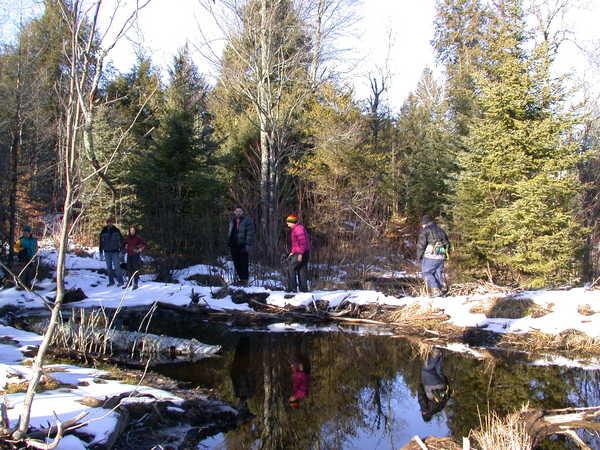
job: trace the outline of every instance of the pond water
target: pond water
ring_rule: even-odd
[[[222,399],[247,409],[253,418],[237,429],[211,437],[200,444],[199,448],[232,449],[399,449],[415,435],[452,436],[459,439],[479,424],[479,414],[492,410],[503,416],[528,402],[531,407],[557,408],[600,405],[600,372],[566,367],[531,365],[532,358],[525,354],[488,351],[489,358],[480,360],[443,349],[439,352],[422,342],[383,336],[367,336],[349,332],[294,332],[270,333],[258,331],[233,331],[225,327],[190,325],[177,328],[179,335],[198,338],[204,342],[223,346],[222,357],[179,366],[161,366],[157,370],[173,378],[190,382],[195,386],[214,389]],[[544,449],[572,448],[561,438],[544,443]],[[585,434],[585,440],[594,448],[600,447],[598,438]]]

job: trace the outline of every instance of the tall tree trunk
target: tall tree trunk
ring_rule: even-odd
[[[317,13],[314,36],[313,51],[310,72],[313,84],[317,85],[319,73],[318,72],[321,58],[323,35],[323,18],[326,7],[325,2],[327,0],[318,0]]]
[[[10,151],[11,153],[11,172],[9,202],[9,248],[8,261],[9,265],[13,263],[14,259],[14,246],[16,235],[16,200],[18,188],[18,179],[19,157],[21,150],[23,126],[22,111],[22,94],[21,90],[22,86],[21,57],[21,46],[19,45],[17,64],[17,73],[15,91],[15,101],[16,99],[13,134]]]
[[[33,400],[42,373],[44,358],[53,337],[54,331],[57,324],[65,292],[65,286],[64,282],[65,276],[65,257],[68,247],[68,237],[70,226],[69,219],[72,206],[72,189],[70,177],[67,177],[66,192],[63,213],[63,220],[57,262],[56,285],[57,283],[56,296],[52,309],[49,324],[32,366],[31,375],[21,414],[19,420],[19,426],[13,436],[16,439],[22,439],[26,436],[29,425]]]
[[[271,73],[269,65],[271,48],[269,12],[267,8],[268,0],[261,0],[259,49],[261,53],[258,77],[258,110],[260,130],[261,162],[260,196],[261,200],[261,233],[263,242],[265,246],[266,258],[271,263],[275,246],[272,229],[272,223],[274,214],[272,185],[274,149],[272,148],[273,140],[269,137],[273,130],[273,125],[269,120],[269,112],[271,108],[269,95],[268,91]]]

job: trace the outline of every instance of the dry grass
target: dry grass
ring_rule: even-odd
[[[389,314],[389,321],[392,322],[401,323],[412,319],[416,316],[438,312],[440,310],[435,310],[430,302],[424,303],[417,303],[410,305],[401,306],[396,310]]]
[[[42,375],[36,389],[36,393],[38,393],[50,390],[54,390],[66,387],[70,388],[73,386],[62,384],[53,378],[46,375]],[[0,395],[12,394],[17,393],[24,393],[28,391],[29,381],[22,381],[24,382],[13,383],[9,383],[4,390],[0,390]]]
[[[470,313],[480,313],[484,314],[489,318],[496,318],[515,319],[530,316],[534,318],[538,318],[548,314],[553,310],[545,308],[535,303],[531,299],[523,298],[516,298],[510,297],[499,297],[490,299],[480,303],[470,309]]]
[[[579,305],[577,311],[580,314],[586,316],[590,316],[596,314],[596,313],[591,307],[591,306],[587,304],[582,304],[584,305]]]
[[[589,336],[577,330],[570,329],[562,332],[556,335],[547,334],[535,331],[530,333],[515,335],[508,334],[503,337],[501,342],[502,346],[512,346],[520,348],[530,352],[549,351],[576,353],[582,356],[589,355],[598,355],[600,352],[600,339]]]
[[[514,413],[502,418],[493,412],[480,419],[480,427],[470,433],[469,438],[475,442],[475,447],[481,450],[527,450],[533,448],[533,440],[526,431],[526,426],[525,422],[521,420],[518,413]]]
[[[83,355],[94,354],[108,355],[112,354],[110,343],[110,334],[114,325],[115,317],[110,318],[103,309],[99,309],[88,311],[82,308],[77,311],[74,309],[68,322],[59,324],[53,337],[52,344],[55,349],[64,349],[68,351],[74,351]]]
[[[477,281],[479,282],[456,283],[451,285],[449,291],[449,295],[456,296],[462,296],[480,294],[492,294],[507,295],[515,292],[514,288],[500,286],[484,281]]]

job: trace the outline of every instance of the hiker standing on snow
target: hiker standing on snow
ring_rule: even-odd
[[[115,275],[118,286],[123,286],[123,276],[120,264],[120,254],[123,244],[123,238],[121,232],[114,224],[114,219],[108,218],[106,221],[106,225],[101,231],[99,237],[99,247],[100,255],[104,257],[106,264],[109,280],[108,286],[114,285]]]
[[[287,291],[296,293],[298,286],[301,292],[308,292],[308,284],[307,269],[310,253],[310,242],[306,228],[302,225],[298,223],[298,218],[294,213],[286,218],[286,224],[291,230],[291,250],[288,256],[288,282]]]
[[[437,225],[430,216],[424,215],[421,221],[421,230],[419,234],[417,245],[417,261],[421,261],[421,271],[431,297],[444,296],[447,294],[447,288],[444,287],[444,262],[447,257],[450,244],[447,235],[444,230]]]
[[[146,248],[147,244],[138,234],[135,226],[129,226],[128,234],[123,243],[123,248],[127,255],[127,271],[129,279],[128,284],[131,284],[133,290],[138,289],[139,277],[139,272],[142,267],[141,253]],[[124,290],[127,286],[126,284],[123,288]]]
[[[37,238],[33,237],[32,228],[28,225],[23,228],[23,234],[16,243],[16,247],[18,250],[18,257],[21,262],[27,264],[22,274],[23,282],[26,286],[30,287],[35,274],[33,259],[37,252],[38,244]]]
[[[247,285],[249,280],[249,250],[254,245],[255,237],[255,231],[253,222],[249,217],[245,216],[242,208],[238,206],[234,209],[232,218],[229,225],[228,238],[228,244],[230,248],[235,271],[236,281],[243,285]]]

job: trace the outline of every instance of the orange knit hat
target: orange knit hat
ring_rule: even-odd
[[[298,222],[298,218],[295,214],[291,214],[286,218],[286,222],[289,223],[296,223]]]

